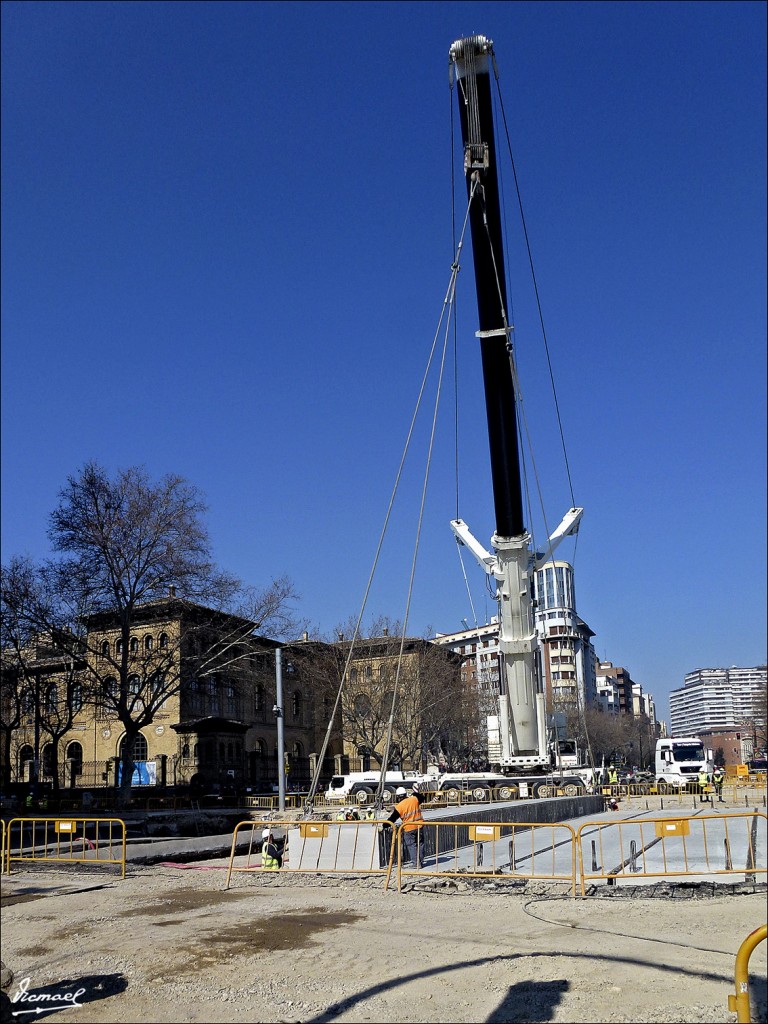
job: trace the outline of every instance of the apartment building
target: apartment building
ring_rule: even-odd
[[[683,687],[670,692],[670,720],[672,736],[695,735],[711,732],[736,733],[744,723],[749,723],[751,728],[743,730],[752,733],[751,724],[756,724],[755,734],[765,734],[765,697],[768,674],[767,666],[745,667],[734,666],[729,668],[699,668],[685,675]]]

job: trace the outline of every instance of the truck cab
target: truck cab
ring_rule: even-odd
[[[712,760],[705,751],[702,741],[697,737],[680,737],[676,738],[665,738],[657,740],[655,759],[655,772],[657,789],[661,793],[673,790],[677,791],[697,782],[699,771],[704,770],[710,774],[713,770]]]

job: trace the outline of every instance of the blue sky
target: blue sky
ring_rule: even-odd
[[[761,3],[227,3],[2,3],[2,85],[2,550],[46,557],[48,516],[67,477],[92,458],[111,469],[144,463],[152,474],[181,473],[205,493],[216,561],[257,586],[285,572],[302,595],[297,611],[323,633],[358,613],[449,275],[452,245],[450,43],[478,32],[493,38],[560,405],[576,502],[587,508],[577,546],[560,552],[575,563],[578,610],[594,631],[597,655],[628,667],[666,712],[666,695],[695,667],[760,664],[766,657],[766,288],[765,5]],[[457,630],[473,615],[448,522],[456,512],[453,360],[444,385],[408,631]],[[571,505],[515,202],[506,162],[507,262],[523,393],[550,529]],[[494,528],[471,258],[463,257],[458,302],[459,512],[486,545]],[[404,618],[428,426],[424,420],[406,471],[365,614]],[[466,560],[475,611],[480,621],[492,613],[479,569]],[[457,163],[457,217],[466,198]]]

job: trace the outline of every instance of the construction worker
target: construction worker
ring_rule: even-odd
[[[608,781],[610,786],[618,786],[618,773],[613,764],[609,765]]]
[[[711,802],[707,791],[709,784],[709,776],[705,768],[702,768],[698,774],[698,782],[700,798],[700,802]]]
[[[419,783],[414,783],[412,789],[412,795],[408,796],[406,790],[399,786],[395,793],[398,800],[389,818],[381,824],[391,827],[399,818],[402,823],[402,832],[403,842],[413,864],[423,869],[424,863],[424,850],[420,833],[424,823],[420,807],[426,796],[420,791]]]
[[[263,870],[279,870],[282,866],[282,856],[275,842],[271,828],[265,828],[262,832],[262,847],[261,851],[262,863],[261,865]]]
[[[725,779],[725,770],[721,765],[715,768],[713,777],[713,781],[716,793],[718,798],[718,802],[723,802],[723,787]]]

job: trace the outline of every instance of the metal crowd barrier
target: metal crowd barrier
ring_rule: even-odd
[[[297,820],[270,824],[278,838],[280,833],[285,833],[282,871],[294,873],[303,872],[383,874],[387,869],[388,848],[385,841],[387,833],[379,830],[381,819],[357,821]],[[229,888],[232,872],[251,872],[261,870],[261,852],[262,832],[266,825],[263,821],[245,821],[237,824],[234,831],[225,887]],[[238,852],[238,840],[241,834],[248,833],[247,848]],[[235,863],[237,857],[241,863]]]
[[[750,1024],[751,1019],[749,989],[749,978],[748,965],[751,954],[759,943],[766,940],[768,925],[762,925],[751,933],[742,943],[737,953],[735,971],[735,981],[736,993],[728,995],[728,1011],[736,1013],[739,1024]]]
[[[398,828],[393,848],[396,853],[398,891],[402,888],[402,876],[477,877],[493,877],[500,876],[521,880],[552,880],[569,883],[574,896],[576,887],[575,830],[566,823],[507,822],[503,823],[470,822],[428,822],[419,829],[418,843],[423,844],[424,868],[419,868],[404,861],[405,848],[402,839],[402,825]],[[389,884],[392,867],[388,870],[385,889]]]
[[[565,823],[511,822],[426,822],[419,830],[419,842],[425,858],[423,869],[407,862],[401,826],[381,828],[382,819],[357,821],[291,820],[272,823],[277,835],[285,834],[283,872],[386,874],[385,888],[389,887],[392,872],[396,867],[398,889],[402,889],[403,877],[496,877],[567,882],[574,897],[579,887],[582,897],[589,881],[602,881],[610,885],[660,877],[740,877],[753,881],[766,874],[767,815],[759,811],[747,811],[583,822],[577,830]],[[234,832],[225,888],[229,887],[233,872],[261,870],[261,834],[266,822],[249,820],[238,824]],[[246,851],[237,851],[244,835],[248,835]]]
[[[6,869],[10,874],[12,862],[83,863],[89,866],[118,865],[121,869],[121,877],[125,879],[126,867],[126,828],[124,820],[112,818],[81,818],[14,818],[9,821],[5,830],[6,858]]]
[[[0,874],[6,872],[6,854],[7,832],[6,824],[4,819],[0,819],[2,826],[0,833]]]
[[[630,821],[591,821],[580,824],[576,837],[580,869],[580,889],[583,896],[587,880],[602,880],[614,885],[618,879],[712,875],[739,875],[754,879],[759,874],[766,874],[766,814],[758,812],[637,819]],[[591,847],[591,857],[584,848],[588,841]]]

